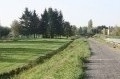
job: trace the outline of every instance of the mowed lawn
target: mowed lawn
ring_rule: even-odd
[[[35,67],[29,70],[24,72],[13,78],[14,79],[82,79],[84,73],[83,68],[84,65],[82,59],[84,59],[90,56],[90,52],[88,44],[89,43],[85,40],[87,39],[78,39],[76,40],[72,43],[64,50],[53,56],[53,57],[42,64],[38,65]]]
[[[0,41],[0,73],[7,72],[11,70],[22,66],[33,60],[34,60],[40,56],[50,52],[51,51],[53,51],[57,49],[66,43],[70,41],[71,40],[61,39],[38,39],[36,40],[27,40],[15,41],[17,42],[13,41]]]

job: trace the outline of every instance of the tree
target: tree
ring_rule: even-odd
[[[21,18],[20,17],[20,22],[22,27],[21,30],[22,28],[21,33],[21,34],[27,36],[28,37],[31,33],[32,32],[30,28],[31,26],[30,27],[31,23],[31,19],[32,15],[31,11],[28,10],[28,8],[25,8],[25,10]]]
[[[111,33],[113,36],[120,36],[120,26],[119,28],[116,24],[115,28],[114,26],[113,29]]]
[[[96,29],[96,33],[100,33],[98,34],[102,33],[103,28],[104,29],[109,29],[104,25],[100,25],[102,26],[97,26]]]
[[[60,10],[60,12],[55,9],[56,10],[52,10],[51,8],[48,9],[49,17],[48,15],[49,19],[49,25],[51,32],[50,30],[50,34],[51,36],[49,37],[54,38],[54,36],[62,37],[60,36],[63,35],[63,22],[64,22],[62,13]]]
[[[87,30],[88,28],[87,27],[83,27],[82,30],[82,35],[85,36],[87,35]]]
[[[88,22],[88,30],[87,31],[88,35],[92,35],[94,33],[92,32],[93,24],[92,20],[91,18]]]
[[[48,27],[50,31],[49,30],[50,35],[49,33],[50,36],[48,37],[53,38],[54,38],[56,28],[55,23],[56,25],[55,21],[56,19],[55,14],[52,8],[49,8],[48,11],[48,16],[49,22],[48,20],[49,27]]]
[[[57,21],[56,24],[56,35],[61,37],[61,34],[62,36],[64,31],[63,28],[63,24],[64,20],[63,19],[63,15],[61,11],[58,13],[57,9],[55,12],[56,12],[56,18],[57,16],[56,21]]]
[[[88,28],[91,29],[93,28],[93,23],[91,18],[88,22]]]
[[[12,35],[13,33],[14,38],[15,38],[19,37],[20,33],[21,27],[20,23],[16,20],[14,20],[11,25]]]
[[[36,11],[34,10],[31,17],[30,22],[31,20],[30,25],[30,31],[32,35],[33,33],[34,37],[35,38],[36,38],[36,34],[40,32],[38,32],[39,30],[38,31],[40,24],[40,20],[37,14],[36,15]]]
[[[38,34],[41,34],[43,38],[48,38],[61,37],[61,35],[64,35],[64,30],[63,26],[64,22],[62,12],[57,10],[58,9],[53,10],[52,8],[49,8],[47,11],[46,8],[43,14],[41,14],[41,19],[39,18],[35,10],[32,12],[27,9],[29,8],[26,8],[21,18],[20,17],[21,31],[21,35],[24,35],[28,37],[28,36],[33,35],[34,35],[34,39]],[[75,33],[74,34],[76,33],[74,32],[72,32],[76,29],[74,26],[69,25],[69,36],[73,34],[71,33]],[[73,30],[72,29],[73,26]]]
[[[0,26],[0,38],[5,37],[10,33],[10,28],[6,27],[4,27]]]
[[[41,16],[41,33],[43,37],[44,38],[48,38],[48,29],[49,31],[48,26],[48,13],[46,9],[45,10],[44,12]]]
[[[77,34],[77,27],[74,25],[71,26],[72,28],[71,27],[72,31],[72,36],[78,35]]]
[[[69,35],[70,37],[72,33],[71,27],[69,22],[64,22],[64,34],[68,39]]]
[[[79,27],[78,32],[79,35],[82,35],[83,31],[82,32],[82,27]]]
[[[44,12],[41,16],[42,17],[41,20],[41,26],[43,37],[47,38],[45,37],[50,38],[54,38],[55,36],[59,36],[59,38],[62,34],[63,36],[63,16],[61,10],[60,12],[55,9],[54,11],[52,8],[49,8],[47,12],[46,8]]]

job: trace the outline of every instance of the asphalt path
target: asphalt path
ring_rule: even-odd
[[[120,79],[120,50],[115,48],[110,47],[107,45],[99,42],[93,39],[89,39],[89,42],[91,50],[91,58],[90,56],[89,61],[90,62],[86,63],[87,70],[86,68],[86,75],[85,79]]]

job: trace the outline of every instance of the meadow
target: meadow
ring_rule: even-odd
[[[37,39],[35,40],[27,40],[13,41],[9,40],[11,41],[4,41],[6,40],[2,41],[1,39],[0,44],[0,74],[5,73],[3,72],[8,72],[22,66],[27,64],[32,61],[33,61],[39,57],[44,55],[59,48],[63,45],[70,41],[71,40],[63,39]]]
[[[84,60],[90,56],[90,52],[88,43],[86,39],[78,39],[74,41],[67,47],[67,48],[53,56],[53,57],[47,60],[42,64],[36,66],[28,70],[21,73],[13,78],[14,79],[83,79],[84,73]]]

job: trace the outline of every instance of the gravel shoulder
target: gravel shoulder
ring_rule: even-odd
[[[89,42],[91,50],[91,54],[92,54],[90,58],[89,59],[89,63],[86,63],[87,68],[86,71],[86,75],[85,79],[120,79],[120,50],[112,48],[105,44],[103,44],[93,39],[89,39]]]

